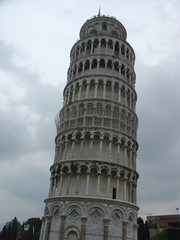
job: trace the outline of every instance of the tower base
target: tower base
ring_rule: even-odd
[[[138,208],[136,205],[132,204],[122,201],[113,200],[109,199],[105,199],[85,197],[77,197],[71,196],[65,197],[57,197],[49,198],[45,200],[46,205],[45,209],[45,213],[43,218],[41,231],[40,240],[105,240],[137,240],[137,214]]]

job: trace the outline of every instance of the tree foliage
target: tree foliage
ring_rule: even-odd
[[[150,236],[148,223],[147,221],[144,223],[143,219],[139,217],[137,220],[138,226],[138,240],[150,240]]]
[[[180,238],[180,229],[178,228],[168,228],[164,230],[156,235],[157,236],[152,237],[152,240],[171,240],[171,239],[175,240],[179,240]]]
[[[38,240],[40,235],[41,223],[42,222],[40,218],[31,218],[29,219],[21,225],[20,222],[19,223],[16,217],[13,220],[5,224],[0,234],[0,240],[19,240],[17,239],[26,240]]]

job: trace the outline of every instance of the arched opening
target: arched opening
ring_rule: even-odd
[[[104,22],[102,24],[102,31],[107,31],[107,24],[108,23]]]
[[[89,60],[86,60],[85,65],[84,71],[85,69],[85,71],[88,70],[90,65]]]
[[[92,69],[97,68],[97,59],[93,59],[92,64]]]
[[[114,70],[118,72],[119,72],[119,64],[120,63],[116,62],[114,64]]]
[[[112,69],[112,61],[110,60],[108,60],[107,67],[108,69]]]
[[[97,34],[97,30],[95,29],[94,29],[90,31],[89,35],[96,35]]]
[[[113,49],[113,42],[114,41],[110,40],[108,42],[108,49]]]
[[[99,68],[105,68],[105,60],[103,59],[101,59],[99,64]]]
[[[124,75],[125,75],[125,68],[124,64],[122,64],[121,69],[121,74]]]
[[[91,53],[91,41],[90,39],[87,43],[86,49],[86,53],[89,54]]]
[[[121,49],[121,54],[124,55],[125,55],[125,48],[124,44],[122,44]]]
[[[117,37],[118,35],[118,33],[117,32],[113,30],[111,33],[112,35]]]
[[[115,45],[115,55],[118,56],[119,54],[119,42],[116,42]]]
[[[82,72],[83,65],[81,61],[78,68],[78,73]]]
[[[101,41],[101,48],[106,48],[106,41],[107,40],[103,39]]]

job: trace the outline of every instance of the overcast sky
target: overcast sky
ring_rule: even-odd
[[[176,214],[176,208],[180,208],[180,77],[180,0],[128,0],[124,1],[114,0],[97,1],[71,0],[64,1],[58,0],[0,0],[0,225],[16,216],[21,221],[26,220],[31,217],[42,217],[44,208],[44,200],[48,195],[50,173],[49,168],[53,162],[54,156],[56,130],[54,122],[55,116],[62,106],[62,92],[67,80],[67,71],[70,60],[69,55],[72,45],[79,39],[79,30],[84,22],[98,13],[99,4],[101,7],[101,13],[107,15],[114,16],[125,26],[128,35],[127,40],[135,50],[136,56],[135,72],[137,77],[136,84],[136,89],[138,97],[137,106],[137,112],[139,120],[138,138],[139,146],[137,161],[137,169],[140,175],[138,182],[138,204],[140,208],[139,215],[145,218],[149,214]]]

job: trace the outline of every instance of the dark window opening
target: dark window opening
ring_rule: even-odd
[[[112,199],[116,199],[116,188],[113,188],[112,195]]]
[[[105,31],[107,30],[107,23],[104,22],[102,25],[102,30]]]

